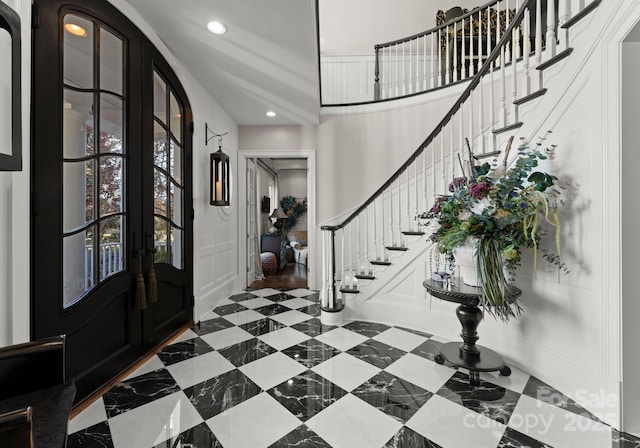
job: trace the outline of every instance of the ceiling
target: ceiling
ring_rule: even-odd
[[[315,0],[127,0],[154,29],[176,57],[218,102],[223,109],[240,125],[317,124],[319,112],[319,89]],[[226,24],[227,32],[223,35],[215,35],[208,31],[206,24],[214,19]],[[265,115],[268,110],[274,110],[278,116],[271,118]]]

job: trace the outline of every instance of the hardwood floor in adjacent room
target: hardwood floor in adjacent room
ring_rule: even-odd
[[[265,276],[264,280],[255,280],[249,287],[249,289],[260,289],[264,288],[285,289],[307,288],[307,275],[306,266],[295,262],[289,262],[283,269],[278,270],[276,274]]]

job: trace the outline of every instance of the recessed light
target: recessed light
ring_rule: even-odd
[[[277,114],[273,111],[267,111],[266,114],[266,116],[271,117],[275,117]]]
[[[82,27],[78,25],[72,23],[68,23],[64,25],[65,30],[72,34],[76,36],[83,37],[87,36],[87,31]]]
[[[225,26],[221,23],[217,21],[212,21],[207,24],[207,27],[211,33],[218,34],[218,35],[225,34],[227,30]]]

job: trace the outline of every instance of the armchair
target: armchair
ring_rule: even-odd
[[[65,336],[57,336],[52,338],[4,347],[0,348],[0,438],[3,448],[27,447],[32,448],[62,448],[66,446],[68,420],[75,395],[76,388],[73,381],[67,382],[65,375]]]

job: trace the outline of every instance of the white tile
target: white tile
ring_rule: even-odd
[[[320,341],[338,349],[342,351],[346,351],[351,348],[362,343],[368,339],[366,336],[341,327],[324,333],[314,338]]]
[[[265,391],[307,370],[305,366],[297,362],[280,352],[277,352],[240,367],[239,369]]]
[[[113,441],[115,447],[140,448],[147,448],[161,443],[201,423],[203,419],[183,392],[180,391],[111,418],[109,424]]]
[[[218,352],[210,352],[205,354],[191,358],[181,362],[168,366],[167,369],[182,389],[189,387],[234,369],[236,367],[231,363]]]
[[[295,297],[304,297],[313,294],[317,293],[316,292],[308,289],[293,289],[295,290],[286,291],[286,293]]]
[[[402,427],[401,423],[351,394],[348,394],[335,403],[310,419],[305,424],[334,448],[357,448],[381,447]]]
[[[312,370],[335,384],[349,392],[356,388],[382,370],[370,364],[350,355],[345,353],[342,353],[318,365],[311,369]]]
[[[141,366],[133,372],[124,379],[126,380],[148,373],[165,367],[161,360],[159,359],[157,355],[155,355],[147,361]]]
[[[503,376],[498,373],[500,372],[484,372],[480,373],[481,379],[506,388],[518,393],[522,393],[531,375],[516,367],[509,365],[512,371],[511,376]]]
[[[297,298],[288,300],[285,301],[279,302],[281,305],[286,306],[293,309],[296,309],[308,306],[315,304],[315,302],[302,298]]]
[[[208,344],[215,349],[221,349],[253,338],[254,336],[239,327],[231,327],[201,336],[201,338]]]
[[[267,447],[300,425],[300,421],[268,394],[264,392],[209,419],[207,423],[221,443],[226,448]]]
[[[434,395],[427,402],[405,425],[408,427],[441,446],[445,447],[468,448],[495,448],[501,439],[506,426],[483,415],[472,411],[440,396]]]
[[[273,305],[274,302],[270,300],[266,299],[262,297],[256,297],[258,298],[251,299],[241,302],[240,303],[244,306],[250,309],[254,309],[265,306]]]
[[[257,296],[261,297],[265,297],[277,294],[280,294],[282,291],[271,288],[266,288],[262,289],[249,291],[247,291]]]
[[[395,328],[391,328],[371,338],[398,348],[407,352],[409,352],[427,340],[427,338]]]
[[[612,435],[611,428],[601,423],[593,421],[588,418],[526,396],[521,396],[509,421],[508,426],[531,437],[556,447],[569,447],[592,448],[611,446]]]
[[[94,425],[107,420],[107,416],[102,397],[100,397],[69,422],[68,429],[69,434],[88,428]]]
[[[270,316],[271,319],[281,323],[288,326],[294,325],[301,322],[312,319],[313,316],[296,310],[292,310]]]
[[[436,393],[448,380],[455,372],[455,369],[442,365],[436,363],[416,355],[409,353],[398,360],[385,369],[388,372],[421,387],[426,389],[431,392]]]
[[[311,338],[309,336],[299,331],[289,327],[284,327],[267,333],[263,335],[258,336],[258,338],[272,347],[278,350],[283,350],[297,344],[298,344]]]
[[[170,342],[173,343],[171,344],[190,340],[195,338],[199,336],[191,330],[189,329],[183,333],[178,337],[174,340]]]
[[[224,316],[224,320],[225,319],[235,325],[240,325],[258,320],[263,319],[265,316],[253,310],[247,310],[229,314]]]

